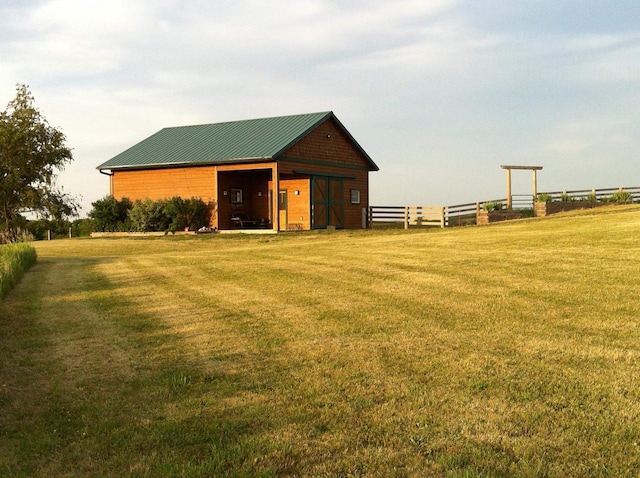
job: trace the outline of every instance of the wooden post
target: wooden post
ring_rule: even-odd
[[[70,225],[68,232],[68,236],[71,240],[72,236],[72,228]]]
[[[362,208],[361,213],[361,227],[362,229],[366,229],[367,227],[367,210],[366,208]]]
[[[272,228],[275,232],[280,230],[280,221],[279,202],[280,194],[279,175],[277,162],[274,162],[272,168],[272,182],[273,186],[272,203],[273,217],[272,224]],[[313,227],[313,224],[310,226]]]
[[[219,231],[220,229],[219,206],[222,193],[219,189],[219,171],[218,166],[214,166],[214,188],[216,196],[215,199],[214,208],[211,209],[211,220],[209,226],[213,227],[215,231]]]
[[[532,182],[533,186],[533,195],[534,203],[537,196],[537,170],[541,170],[543,166],[522,166],[504,165],[499,166],[507,171],[507,209],[511,209],[513,204],[512,203],[511,173],[511,169],[524,170],[532,170],[533,172]]]
[[[47,230],[47,240],[50,241],[51,241],[52,237],[51,230]]]
[[[441,228],[444,228],[445,226],[445,207],[442,207],[441,210]]]
[[[507,167],[506,171],[507,177],[507,209],[511,209],[512,207],[512,192],[511,173],[511,169]]]
[[[405,205],[404,227],[404,229],[409,229],[409,207]]]

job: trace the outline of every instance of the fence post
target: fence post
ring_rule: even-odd
[[[50,241],[51,241],[51,235],[52,237],[51,230],[47,230],[47,240]]]
[[[441,207],[441,228],[444,228],[445,226],[445,207]]]
[[[68,236],[71,240],[72,236],[72,228],[70,225],[68,232]]]
[[[407,206],[405,206],[405,210],[404,225],[404,229],[409,229],[409,207]]]
[[[366,229],[367,227],[367,212],[366,208],[362,208],[361,213],[361,227],[362,229]]]

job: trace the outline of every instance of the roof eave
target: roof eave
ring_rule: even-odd
[[[114,165],[110,166],[100,165],[96,169],[100,171],[109,170],[113,171],[118,170],[152,169],[169,168],[179,166],[191,167],[204,166],[220,165],[244,163],[273,161],[276,157],[272,156],[261,156],[259,157],[225,158],[224,160],[216,160],[192,162],[173,162],[160,164],[156,163],[121,165]]]

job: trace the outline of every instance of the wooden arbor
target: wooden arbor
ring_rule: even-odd
[[[532,170],[532,191],[534,202],[537,195],[537,171],[544,169],[542,166],[524,166],[504,165],[499,166],[507,171],[507,208],[511,210],[513,203],[512,199],[511,176],[511,170]]]

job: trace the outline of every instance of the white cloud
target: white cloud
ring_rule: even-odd
[[[623,161],[639,154],[640,114],[633,107],[640,99],[640,28],[603,26],[602,15],[593,15],[593,29],[587,24],[590,6],[586,5],[576,28],[540,28],[548,16],[536,6],[491,0],[480,7],[456,0],[303,0],[299,1],[223,0],[135,0],[41,0],[34,2],[7,0],[0,8],[0,104],[11,100],[16,82],[30,83],[38,105],[52,124],[62,127],[77,158],[63,175],[67,191],[77,189],[89,202],[107,193],[106,180],[94,170],[97,165],[164,126],[208,122],[332,109],[383,169],[374,175],[374,202],[398,203],[401,190],[402,201],[443,203],[472,200],[498,186],[497,196],[503,192],[499,164],[515,161],[558,165],[587,158],[579,174],[615,178],[616,172],[602,166],[603,155]],[[402,180],[403,171],[414,171],[411,181]],[[558,178],[568,170],[557,169]]]
[[[553,138],[546,144],[545,149],[551,152],[566,155],[599,155],[605,152],[614,153],[631,149],[631,147],[640,145],[637,135],[638,124],[634,125],[630,122],[619,118],[592,117],[569,122],[559,125]]]
[[[56,0],[49,2],[44,2],[15,16],[14,32],[17,38],[5,46],[2,63],[17,64],[22,65],[20,73],[31,78],[93,76],[113,70],[118,67],[121,51],[117,42],[109,42],[109,39],[120,37],[130,31],[132,25],[124,2],[115,1],[103,2],[87,2],[75,0]]]

